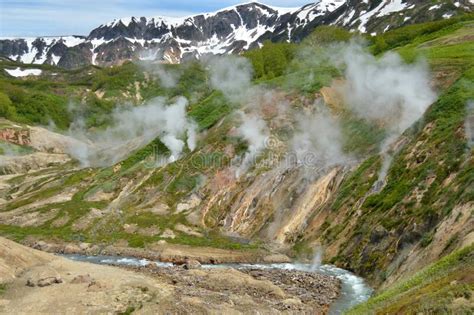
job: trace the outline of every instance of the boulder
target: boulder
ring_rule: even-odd
[[[161,238],[169,238],[174,239],[176,236],[172,230],[171,229],[167,229],[162,233]]]
[[[84,274],[86,275],[79,275],[74,278],[73,279],[71,282],[73,284],[85,284],[83,283],[91,284],[95,282],[93,278],[88,274]]]
[[[33,248],[36,249],[44,251],[47,249],[48,245],[46,242],[42,241],[37,241],[39,242],[34,243]]]
[[[30,287],[36,287],[34,286],[43,287],[50,286],[50,285],[63,283],[63,281],[61,277],[59,276],[54,276],[50,277],[47,277],[38,279],[30,278],[27,281],[26,285]]]
[[[266,263],[291,263],[292,261],[289,257],[283,254],[271,254],[273,255],[268,255],[263,258],[263,261]]]
[[[54,284],[58,284],[63,283],[63,279],[62,281],[61,277],[58,276],[56,277],[50,277],[39,279],[37,282],[38,287],[42,287],[49,286]]]
[[[187,259],[184,264],[183,267],[183,268],[187,270],[196,269],[200,269],[201,267],[201,263],[198,261],[194,259]]]

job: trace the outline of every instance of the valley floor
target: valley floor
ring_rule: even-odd
[[[325,313],[338,296],[341,284],[336,278],[315,273],[308,273],[296,271],[240,271],[233,269],[217,269],[209,270],[178,267],[166,268],[151,267],[138,270],[130,270],[109,266],[100,266],[87,263],[76,262],[26,247],[0,237],[0,314],[62,314],[109,313],[128,314],[134,312],[138,314],[152,314],[169,312],[178,313],[259,313],[272,314],[284,311]]]

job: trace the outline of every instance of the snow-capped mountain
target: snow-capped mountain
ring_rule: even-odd
[[[214,12],[179,18],[159,17],[134,17],[118,19],[99,26],[87,36],[47,37],[35,38],[0,38],[0,55],[25,63],[52,64],[67,68],[74,68],[91,64],[106,66],[120,63],[126,60],[141,59],[157,60],[162,62],[177,63],[187,59],[200,58],[205,55],[236,53],[259,46],[266,40],[277,41],[300,41],[319,25],[338,25],[356,31],[374,34],[404,25],[448,17],[465,12],[471,12],[474,8],[474,0],[445,1],[419,0],[322,0],[297,8],[277,8],[254,2],[234,6]]]

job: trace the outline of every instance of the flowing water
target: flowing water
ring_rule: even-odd
[[[203,265],[202,268],[226,268],[231,267],[237,269],[270,269],[293,270],[313,272],[334,276],[341,280],[342,287],[340,295],[337,301],[331,305],[329,314],[340,314],[354,306],[367,300],[372,295],[372,290],[365,282],[363,278],[357,276],[350,272],[331,265],[324,265],[289,263],[281,263],[279,264],[231,264]],[[160,267],[172,267],[173,263],[164,263],[129,257],[105,256],[66,255],[62,256],[72,260],[98,264],[131,266],[138,267],[147,265],[153,263]]]

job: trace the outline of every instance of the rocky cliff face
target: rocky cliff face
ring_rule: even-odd
[[[336,25],[364,33],[380,33],[404,25],[449,17],[474,10],[474,3],[470,0],[448,1],[410,0],[321,0],[299,8],[287,9],[277,8],[254,2],[224,9],[217,12],[181,18],[153,17],[133,17],[114,20],[95,29],[86,37],[77,36],[28,38],[18,39],[10,38],[0,39],[0,55],[26,63],[51,64],[66,68],[75,68],[91,64],[106,66],[118,64],[126,60],[153,60],[169,63],[177,63],[187,59],[201,58],[206,55],[237,53],[259,46],[266,40],[277,41],[300,41],[319,25]]]

